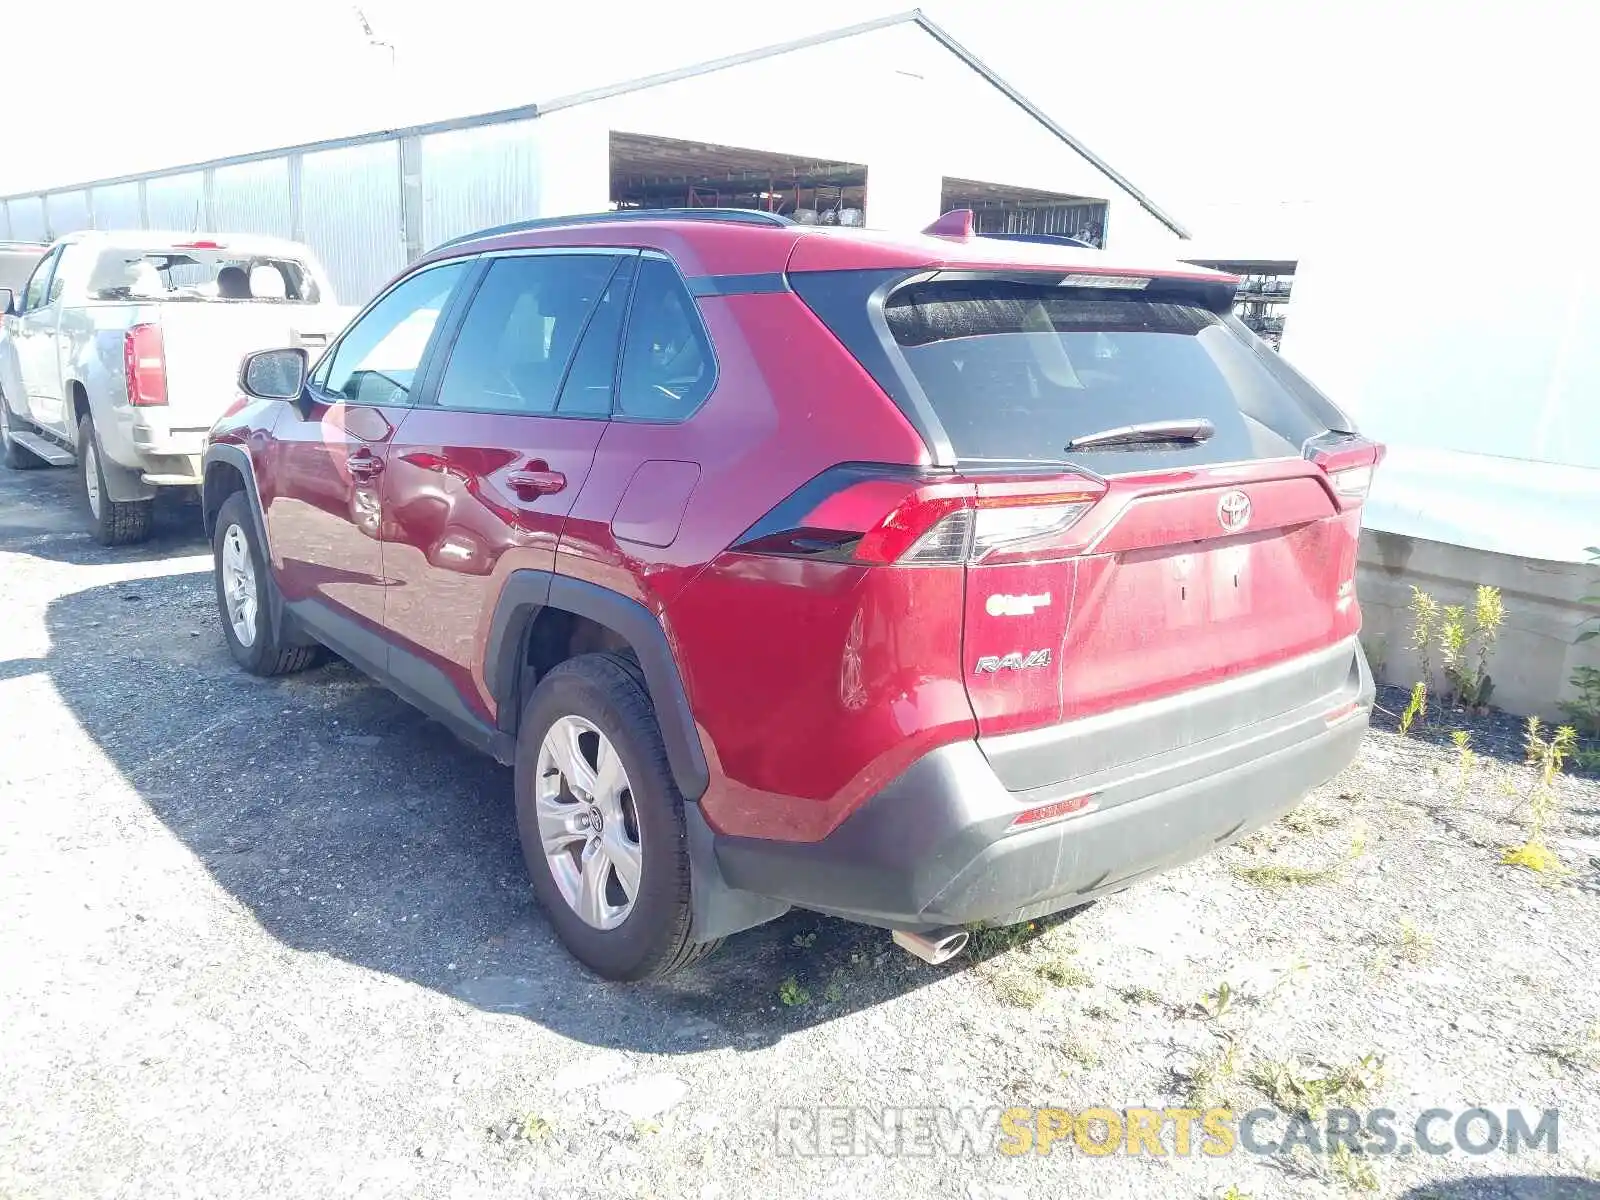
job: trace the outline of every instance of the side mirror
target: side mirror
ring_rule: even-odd
[[[305,349],[296,347],[259,351],[246,356],[241,365],[239,380],[241,390],[252,398],[270,400],[294,400],[300,395],[308,374],[308,356]]]
[[[7,315],[13,315],[13,307],[15,299],[15,292],[10,287],[0,287],[0,314]]]

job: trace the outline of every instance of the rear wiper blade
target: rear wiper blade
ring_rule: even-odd
[[[1215,425],[1209,420],[1202,417],[1164,421],[1147,422],[1109,429],[1075,438],[1064,448],[1069,451],[1146,443],[1183,442],[1199,443],[1206,441],[1215,435]]]

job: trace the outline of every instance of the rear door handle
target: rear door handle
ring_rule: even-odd
[[[359,450],[347,455],[347,467],[352,477],[361,480],[369,480],[381,472],[384,467],[383,459],[366,450]]]
[[[508,486],[522,499],[531,500],[540,496],[553,495],[565,489],[567,481],[565,475],[560,472],[545,468],[524,470],[510,473],[507,477]]]

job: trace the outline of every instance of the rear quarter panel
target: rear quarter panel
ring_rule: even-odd
[[[930,738],[952,740],[951,724],[970,735],[973,721],[959,678],[960,572],[952,573],[944,596],[933,573],[876,571],[724,552],[752,524],[810,479],[842,461],[924,464],[927,447],[873,381],[795,294],[771,293],[702,298],[698,304],[715,346],[719,372],[715,390],[699,411],[681,424],[611,421],[563,534],[556,569],[631,597],[658,615],[674,651],[711,769],[711,784],[700,804],[713,826],[728,832],[795,838],[819,837],[859,798],[882,784]],[[656,546],[627,536],[631,521],[613,522],[641,463],[694,463],[701,469],[671,543]]]
[[[104,455],[123,465],[134,469],[140,464],[133,445],[132,427],[135,413],[128,405],[123,358],[124,334],[136,324],[157,320],[156,306],[88,301],[63,309],[59,332],[63,364],[63,402],[57,423],[63,437],[74,438],[77,421],[73,392],[79,388],[88,404]]]

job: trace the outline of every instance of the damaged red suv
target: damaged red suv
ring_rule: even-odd
[[[309,666],[327,646],[514,770],[518,829],[534,889],[565,945],[593,971],[618,980],[658,976],[693,961],[723,937],[799,906],[889,928],[904,947],[933,962],[961,948],[966,924],[1016,922],[1084,903],[1240,836],[1275,817],[1352,760],[1367,724],[1374,686],[1357,642],[1356,551],[1362,504],[1382,449],[1232,316],[1233,278],[1175,264],[1137,264],[1095,250],[974,236],[969,214],[951,214],[920,237],[798,225],[762,212],[695,210],[603,214],[501,227],[441,246],[387,287],[308,370],[304,350],[267,351],[245,360],[240,403],[212,430],[203,500],[228,648],[245,669],[267,676]]]

